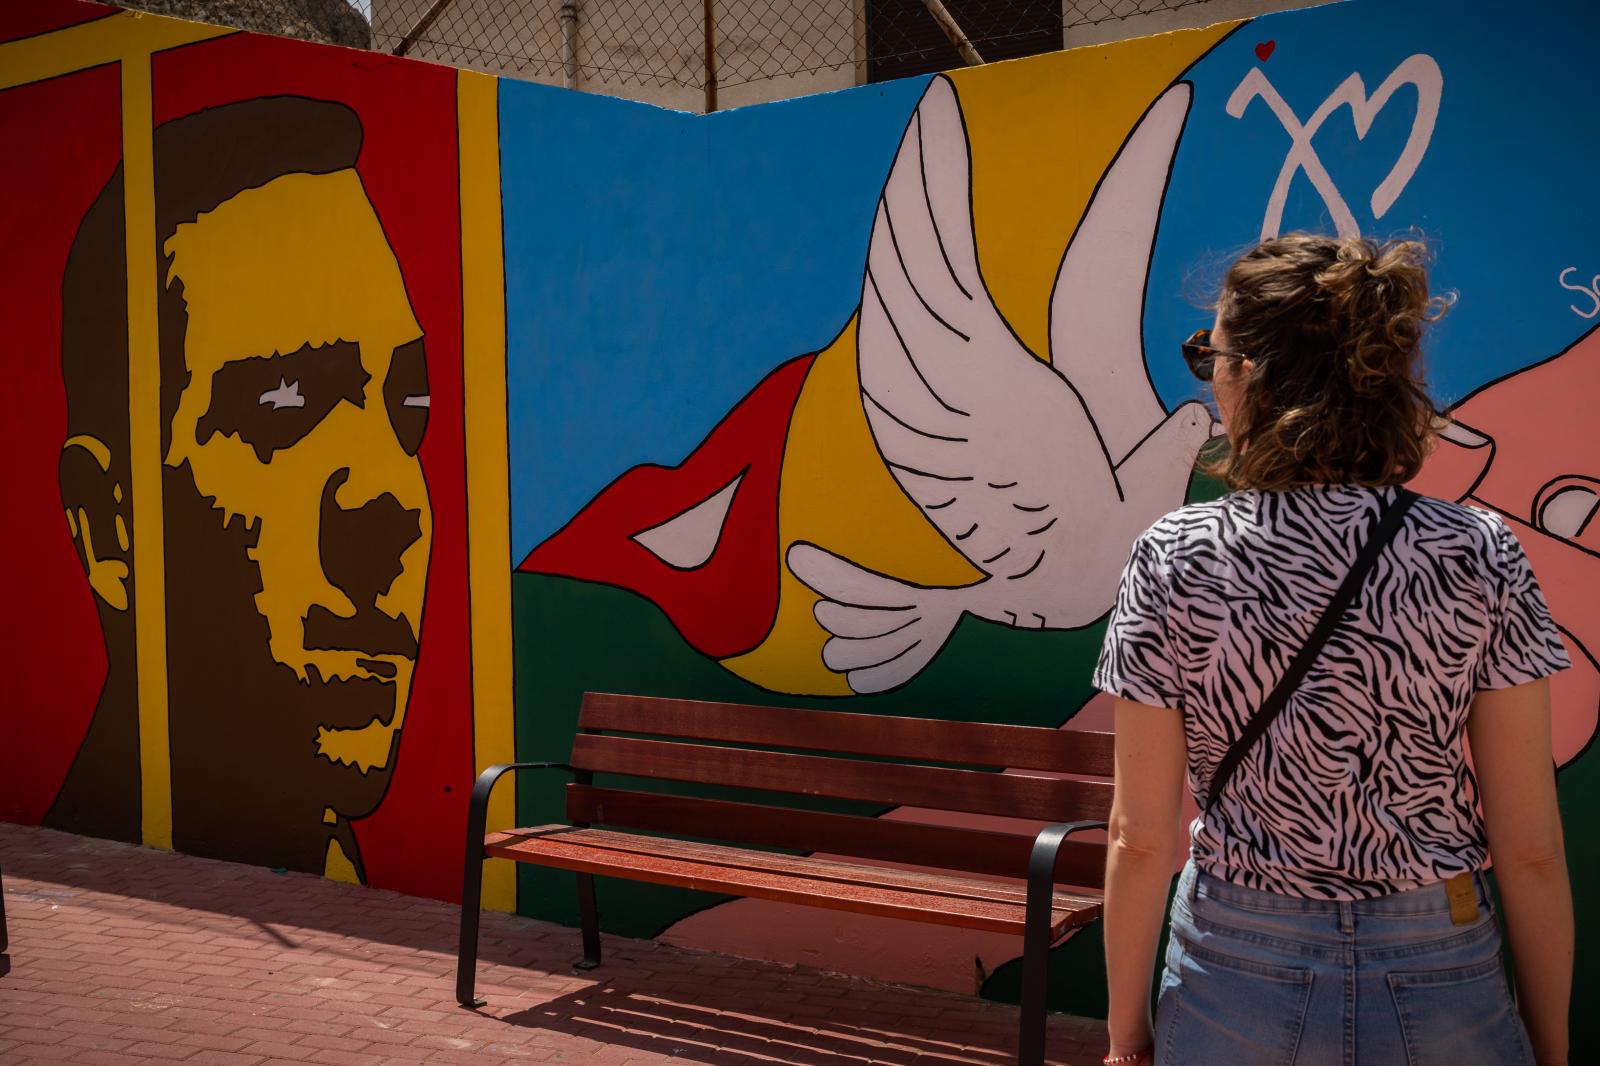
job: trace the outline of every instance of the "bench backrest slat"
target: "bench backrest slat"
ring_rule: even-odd
[[[771,847],[937,867],[973,873],[1015,877],[1025,871],[1033,842],[1032,834],[963,828],[701,798],[575,784],[567,785],[568,819],[576,823],[619,826],[737,844]],[[1064,844],[1055,879],[1060,884],[1097,888],[1103,885],[1105,845],[1075,841]]]
[[[1036,776],[778,752],[580,733],[574,739],[571,762],[579,770],[742,788],[1051,821],[1105,818],[1110,807],[1112,788],[1110,782]]]
[[[1040,770],[1089,776],[1113,775],[1113,734],[1024,726],[963,722],[885,715],[748,706],[636,696],[590,693],[583,698],[579,729],[618,732],[986,767]]]

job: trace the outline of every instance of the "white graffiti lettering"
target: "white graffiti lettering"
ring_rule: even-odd
[[[1303,124],[1258,66],[1249,70],[1226,103],[1227,114],[1241,119],[1250,103],[1259,95],[1289,135],[1292,142],[1268,201],[1260,238],[1265,239],[1278,235],[1289,189],[1296,171],[1303,171],[1327,206],[1340,236],[1355,236],[1361,231],[1350,209],[1316,152],[1312,141],[1327,119],[1342,106],[1349,106],[1358,139],[1364,139],[1374,119],[1401,85],[1413,85],[1418,92],[1417,111],[1406,143],[1394,166],[1370,198],[1373,219],[1380,218],[1391,208],[1419,166],[1428,146],[1436,123],[1442,95],[1443,74],[1432,57],[1418,53],[1404,60],[1369,97],[1360,74],[1351,74],[1318,107]]]
[[[1600,314],[1600,274],[1595,275],[1586,286],[1582,284],[1572,284],[1566,279],[1578,269],[1574,266],[1570,266],[1559,272],[1558,281],[1562,288],[1575,292],[1581,293],[1590,300],[1593,306],[1587,311],[1580,309],[1576,304],[1568,304],[1572,311],[1584,319],[1592,319]]]

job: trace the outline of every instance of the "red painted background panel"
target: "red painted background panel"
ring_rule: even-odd
[[[5,518],[0,523],[0,557],[7,563],[0,656],[0,711],[5,719],[0,745],[0,819],[36,825],[46,813],[88,728],[106,675],[106,658],[94,601],[67,526],[58,483],[58,461],[66,434],[66,399],[61,370],[61,305],[63,269],[79,222],[121,159],[119,74],[115,67],[105,67],[0,92],[0,320],[6,349],[5,414],[0,419],[0,450],[5,466]]]
[[[0,41],[16,40],[116,14],[120,8],[74,0],[30,0],[26,3],[18,3],[12,0],[4,5],[5,18],[0,24]]]

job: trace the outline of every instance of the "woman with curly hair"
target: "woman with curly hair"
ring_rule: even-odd
[[[1423,245],[1295,234],[1264,241],[1226,272],[1213,326],[1183,346],[1191,369],[1212,387],[1228,447],[1203,467],[1232,491],[1164,516],[1134,543],[1095,675],[1095,685],[1116,697],[1116,773],[1104,906],[1111,1062],[1211,1066],[1566,1064],[1574,918],[1554,782],[1548,676],[1571,664],[1519,541],[1500,514],[1406,491],[1432,446],[1436,422],[1421,368],[1420,340],[1445,303],[1429,293]],[[1149,994],[1176,849],[1184,774],[1203,812],[1189,827],[1190,854],[1170,904],[1170,933],[1153,1022]],[[1507,988],[1497,911],[1482,870],[1492,856],[1514,962],[1518,999]]]

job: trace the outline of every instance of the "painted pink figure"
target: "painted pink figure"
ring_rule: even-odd
[[[1452,422],[1411,488],[1423,494],[1494,509],[1504,515],[1523,546],[1564,639],[1573,668],[1552,676],[1553,756],[1558,767],[1569,765],[1590,746],[1600,714],[1600,601],[1593,593],[1600,584],[1600,445],[1589,400],[1600,383],[1600,332],[1592,331],[1562,353],[1480,388],[1447,412]]]

